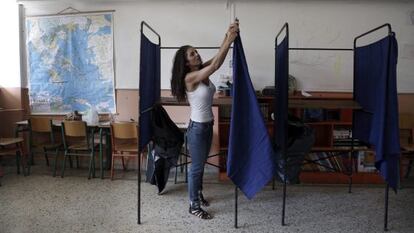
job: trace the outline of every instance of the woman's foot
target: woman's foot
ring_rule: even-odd
[[[201,205],[206,207],[210,206],[209,202],[205,199],[204,198],[204,197],[201,191],[199,193],[199,198]]]
[[[190,214],[195,215],[195,216],[205,220],[212,219],[212,216],[206,211],[201,208],[200,203],[192,203],[191,205],[190,203],[189,212]]]

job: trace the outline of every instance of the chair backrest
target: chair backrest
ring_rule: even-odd
[[[88,139],[87,126],[86,122],[82,121],[63,121],[61,126],[62,130],[62,136],[63,144],[65,149],[70,145],[76,143],[86,143],[88,149],[90,145],[93,145],[93,141],[91,144]]]
[[[138,147],[138,136],[137,123],[133,122],[118,122],[116,123],[111,123],[110,128],[111,133],[111,137],[112,151],[114,152],[118,150],[120,150],[118,146],[125,145],[132,145],[136,144]]]
[[[47,143],[53,143],[56,141],[55,140],[52,127],[52,119],[48,117],[30,117],[29,121],[28,119],[30,133],[30,137],[29,144],[32,150],[33,145],[35,144],[39,145]]]
[[[399,118],[400,136],[400,140],[401,146],[403,146],[412,145],[414,142],[414,114],[408,113],[400,113]]]
[[[34,132],[52,132],[52,119],[47,117],[32,117],[29,119],[30,129]]]
[[[111,123],[111,133],[114,139],[137,139],[138,137],[137,124],[134,122],[119,122],[115,123]]]
[[[410,129],[414,128],[414,114],[408,113],[400,113],[399,118],[399,127],[402,129]]]
[[[64,136],[75,137],[87,137],[87,127],[86,122],[82,121],[63,121],[62,124]]]

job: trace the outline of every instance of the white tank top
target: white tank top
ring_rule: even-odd
[[[209,80],[209,86],[202,82],[200,82],[195,90],[190,92],[186,91],[188,101],[190,105],[191,111],[190,120],[197,122],[211,122],[214,118],[212,111],[212,106],[213,98],[216,88],[214,84]]]

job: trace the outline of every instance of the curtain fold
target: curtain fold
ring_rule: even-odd
[[[240,190],[250,199],[266,185],[273,177],[275,173],[275,155],[269,135],[256,96],[249,74],[241,40],[240,35],[234,40],[233,51],[233,77],[232,106],[227,164],[227,175]]]
[[[160,46],[151,42],[142,32],[141,36],[140,57],[140,67],[139,90],[139,146],[141,151],[148,144],[152,137],[153,133],[151,125],[151,111],[147,111],[153,107],[155,103],[159,102],[160,98]]]
[[[288,41],[286,37],[276,48],[275,71],[275,87],[276,91],[274,111],[275,113],[275,120],[277,128],[275,133],[276,143],[277,148],[281,151],[286,152],[286,141],[288,137],[287,133],[288,117],[288,53]]]
[[[397,42],[394,35],[390,35],[368,46],[358,47],[355,51],[355,63],[354,94],[355,100],[362,106],[362,110],[355,111],[354,137],[374,146],[376,157],[376,167],[387,183],[396,191],[399,185],[399,161],[400,151],[398,113],[398,99],[396,81],[396,70],[398,53]]]

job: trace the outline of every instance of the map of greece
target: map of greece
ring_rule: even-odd
[[[113,49],[113,17],[111,13],[104,14],[38,17],[29,17],[26,21],[28,65],[29,94],[31,113],[67,113],[76,110],[82,112],[93,106],[100,112],[115,112]]]

